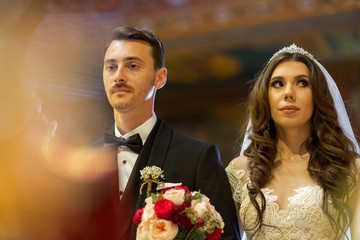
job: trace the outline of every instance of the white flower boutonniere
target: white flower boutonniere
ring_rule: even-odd
[[[160,184],[164,182],[159,181],[163,179],[164,179],[163,170],[160,168],[156,166],[147,166],[141,170],[140,171],[141,176],[140,178],[144,181],[140,188],[140,194],[142,194],[142,188],[143,188],[146,183],[147,185],[147,195],[149,196],[151,192],[152,187],[152,183]]]

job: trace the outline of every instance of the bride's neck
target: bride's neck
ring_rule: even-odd
[[[277,134],[277,139],[278,137],[277,144],[278,151],[282,156],[282,157],[286,156],[286,158],[292,157],[295,156],[302,156],[308,152],[306,147],[304,143],[310,136],[310,132],[308,132],[303,130],[291,129],[293,130],[282,131],[278,131]]]

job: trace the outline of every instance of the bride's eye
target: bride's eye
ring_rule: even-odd
[[[304,78],[305,79],[302,79],[298,80],[298,85],[302,87],[308,87],[310,84],[308,80]]]
[[[271,82],[271,87],[278,88],[285,86],[284,85],[282,81],[278,80],[275,80]]]

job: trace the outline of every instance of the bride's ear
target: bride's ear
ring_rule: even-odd
[[[163,87],[166,83],[167,79],[167,69],[164,67],[156,71],[156,75],[155,84],[154,84],[157,89],[159,89]]]

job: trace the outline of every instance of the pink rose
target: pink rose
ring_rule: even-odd
[[[156,201],[154,207],[155,214],[160,218],[162,218],[168,220],[170,219],[171,213],[175,211],[176,210],[175,205],[173,202],[167,199],[166,199],[163,198]]]
[[[136,212],[135,216],[133,218],[133,222],[137,224],[137,225],[140,224],[143,212],[144,212],[144,209],[138,209]]]
[[[157,219],[151,223],[150,226],[148,236],[150,240],[172,240],[175,238],[178,233],[178,226],[175,224],[169,221],[162,219]]]
[[[173,202],[177,206],[182,204],[185,200],[185,190],[183,189],[170,189],[164,193],[163,198],[167,199]]]

